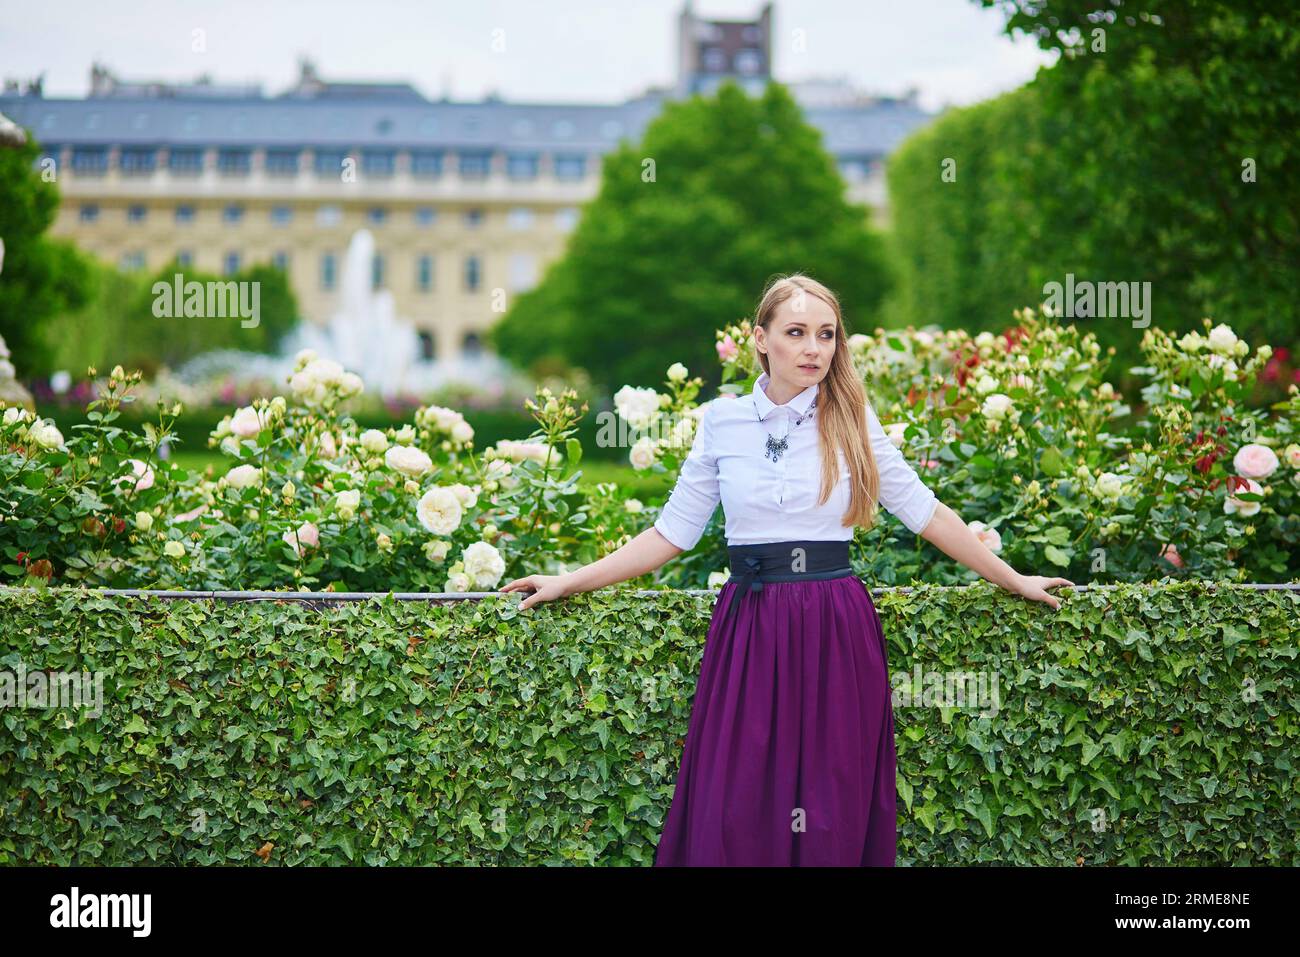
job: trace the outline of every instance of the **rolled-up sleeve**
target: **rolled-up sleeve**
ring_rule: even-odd
[[[922,480],[889,438],[872,406],[867,404],[868,431],[879,475],[879,503],[914,533],[919,534],[925,529],[937,509],[938,497]]]
[[[718,473],[712,440],[714,406],[710,405],[701,418],[692,447],[683,463],[675,486],[654,525],[669,542],[687,552],[696,545],[720,501]]]

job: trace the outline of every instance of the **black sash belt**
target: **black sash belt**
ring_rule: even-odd
[[[740,585],[734,594],[730,609],[736,609],[745,594],[761,591],[764,582],[779,582],[834,579],[854,575],[849,560],[849,540],[796,540],[761,544],[728,546],[732,574],[728,582]]]

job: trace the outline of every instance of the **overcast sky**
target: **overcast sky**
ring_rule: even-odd
[[[124,79],[188,80],[205,71],[224,82],[254,81],[276,94],[296,79],[298,57],[310,56],[324,79],[408,80],[428,96],[472,100],[494,90],[509,101],[618,102],[651,86],[670,84],[676,69],[675,27],[683,0],[275,0],[55,0],[0,0],[0,77],[26,79],[44,72],[46,96],[82,96],[88,91],[90,63],[99,60]],[[842,76],[869,93],[897,94],[916,86],[926,107],[972,103],[1021,85],[1052,59],[1023,37],[1013,41],[1001,34],[1002,14],[967,0],[777,0],[774,6],[773,71],[783,81]],[[695,0],[695,11],[708,19],[756,18],[762,0]],[[796,30],[806,39],[806,52],[795,52]],[[197,29],[206,49],[194,50]]]

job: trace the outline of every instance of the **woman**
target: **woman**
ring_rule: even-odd
[[[838,300],[826,286],[799,274],[770,283],[755,316],[754,342],[764,371],[747,397],[715,399],[706,409],[676,485],[655,525],[614,553],[562,576],[533,575],[508,582],[501,591],[532,590],[521,608],[640,576],[695,546],[718,503],[723,503],[732,576],[720,591],[709,628],[675,792],[655,856],[655,865],[894,865],[896,855],[896,789],[894,731],[884,637],[870,594],[848,565],[854,526],[872,527],[876,501],[946,554],[1014,594],[1060,607],[1047,588],[1074,584],[1065,579],[1020,575],[983,545],[965,523],[924,485],[889,439],[869,402],[848,350]]]

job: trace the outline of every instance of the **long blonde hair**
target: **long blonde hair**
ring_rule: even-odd
[[[848,348],[839,301],[833,292],[821,283],[805,275],[797,273],[773,278],[765,289],[754,318],[754,325],[763,327],[768,335],[777,307],[801,291],[824,301],[833,311],[836,321],[836,346],[827,375],[820,381],[817,395],[819,444],[822,466],[822,479],[818,505],[825,504],[838,481],[838,449],[843,451],[849,472],[851,499],[841,525],[872,528],[879,492],[879,474],[870,441],[866,413],[867,395]],[[768,356],[760,351],[758,359],[764,370],[770,374]]]

